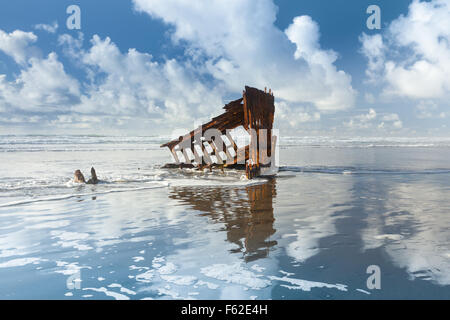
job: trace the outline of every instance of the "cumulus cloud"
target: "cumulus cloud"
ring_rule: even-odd
[[[372,120],[374,120],[377,118],[377,114],[375,110],[371,107],[368,112],[365,114],[358,115],[351,118],[348,122],[344,122],[344,125],[350,128],[366,129],[372,127]]]
[[[30,32],[25,32],[20,30],[16,30],[10,33],[7,33],[0,29],[0,50],[6,54],[12,57],[16,63],[21,64],[25,64],[30,57],[34,55],[33,49],[32,51],[29,45],[37,41],[37,37],[34,33]]]
[[[4,117],[6,116],[0,116],[0,122],[5,123],[12,124],[10,123],[16,124],[25,123],[37,123],[42,120],[40,116],[27,116],[19,115],[15,115],[13,116]]]
[[[380,79],[384,87],[384,94],[416,99],[431,98],[448,98],[450,94],[450,3],[446,0],[438,0],[426,1],[413,0],[409,7],[408,15],[402,15],[390,23],[385,33],[371,36],[363,34],[360,38],[362,45],[361,50],[368,60],[366,73],[370,82]]]
[[[194,3],[185,0],[169,1],[133,0],[135,8],[165,22],[174,45],[183,47],[186,51],[182,58],[165,58],[156,60],[151,54],[132,49],[122,50],[109,37],[101,38],[95,34],[88,43],[80,32],[77,36],[66,34],[58,36],[58,45],[67,60],[60,60],[54,51],[43,57],[33,45],[37,40],[35,33],[18,30],[8,34],[0,29],[0,50],[9,55],[20,65],[20,72],[9,81],[5,75],[0,75],[0,112],[53,113],[49,124],[62,127],[77,123],[80,128],[97,122],[91,120],[98,116],[110,122],[115,118],[122,123],[132,122],[136,119],[151,119],[153,125],[192,126],[195,120],[203,121],[218,113],[228,97],[239,97],[244,85],[273,88],[277,101],[277,118],[292,126],[307,122],[319,121],[323,112],[333,112],[350,108],[354,103],[356,93],[351,84],[351,76],[336,68],[337,52],[320,47],[320,26],[309,16],[297,16],[286,30],[280,30],[274,25],[277,9],[272,0],[250,1],[201,1]],[[44,24],[34,25],[35,29],[56,34],[59,25],[55,22],[51,25]],[[71,76],[61,61],[69,61],[72,66],[85,72],[84,76]]]
[[[76,110],[83,113],[102,112],[108,114],[149,114],[175,122],[192,121],[194,116],[209,116],[215,108],[216,112],[223,104],[219,94],[213,89],[208,88],[190,71],[188,66],[173,59],[160,63],[154,61],[150,54],[139,52],[132,48],[126,53],[122,53],[114,43],[108,38],[102,39],[95,35],[91,41],[92,46],[88,51],[81,53],[81,59],[84,65],[90,68],[91,72],[100,75],[100,79],[91,83],[86,93],[82,96],[80,105],[76,106]]]
[[[438,105],[435,101],[431,100],[421,100],[416,106],[414,112],[415,116],[419,119],[429,119],[434,118],[434,119],[438,118],[442,119],[447,117],[448,113],[449,112],[445,112],[441,111]]]
[[[361,120],[366,122],[376,118],[377,115],[375,110],[371,108],[367,114],[360,116],[359,117]]]
[[[312,103],[321,111],[333,111],[346,109],[354,104],[355,92],[351,85],[351,77],[343,71],[337,69],[334,63],[338,56],[334,51],[321,49],[319,42],[320,35],[317,23],[307,16],[296,17],[291,25],[283,32],[274,25],[277,9],[272,0],[250,1],[199,1],[194,4],[190,1],[182,0],[159,1],[155,0],[134,0],[136,9],[173,26],[172,40],[176,43],[186,43],[194,60],[202,62],[202,71],[223,82],[228,90],[238,92],[247,84],[258,87],[271,87],[275,92],[277,97],[290,102]]]
[[[400,129],[404,126],[398,114],[394,113],[390,113],[382,115],[377,114],[377,112],[373,109],[371,107],[367,113],[354,116],[348,121],[343,124],[350,129],[367,129],[371,128],[386,129]],[[377,126],[376,122],[381,121]]]
[[[398,114],[393,113],[391,114],[387,114],[383,116],[382,120],[385,121],[395,121],[399,120],[399,118]]]
[[[366,56],[368,60],[368,64],[365,73],[368,78],[368,82],[373,83],[380,79],[380,73],[383,71],[385,59],[384,52],[385,50],[382,35],[378,34],[370,36],[364,33],[358,38],[362,44],[361,52]]]
[[[56,33],[56,32],[58,28],[58,24],[55,20],[52,24],[37,24],[33,27],[37,30],[41,30],[45,31],[49,33]]]
[[[203,84],[194,73],[189,70],[189,66],[172,59],[161,63],[155,62],[150,54],[142,53],[130,48],[127,53],[122,53],[109,37],[102,39],[98,36],[93,36],[90,47],[85,51],[82,46],[83,35],[79,34],[78,39],[66,34],[59,37],[58,41],[64,51],[75,63],[86,71],[88,81],[81,83],[66,72],[56,53],[52,52],[45,58],[32,57],[24,64],[20,73],[14,80],[8,82],[5,75],[0,75],[0,111],[21,112],[55,112],[98,115],[115,115],[118,122],[134,121],[134,117],[151,117],[156,121],[162,119],[182,125],[192,124],[194,117],[209,117],[224,105],[217,88],[209,88]],[[83,124],[75,125],[80,128],[94,122],[85,117],[71,117],[58,114],[49,124],[61,126],[70,126],[69,118],[83,120]],[[106,123],[113,123],[110,118]],[[11,34],[21,34],[16,31]],[[125,116],[132,116],[128,120]]]
[[[67,111],[71,105],[77,103],[80,93],[78,81],[66,74],[63,64],[59,61],[56,53],[52,52],[45,59],[33,58],[29,59],[29,65],[20,72],[19,76],[13,81],[7,82],[5,75],[0,75],[0,101],[10,108],[36,112]]]
[[[374,95],[371,93],[365,93],[364,97],[366,102],[370,104],[376,103],[375,102],[376,100]]]
[[[38,39],[34,33],[17,30],[7,33],[0,29],[0,50],[13,58],[16,63],[20,65],[21,69],[20,73],[11,81],[7,80],[6,75],[0,73],[0,108],[3,112],[8,111],[20,110],[30,112],[44,112],[58,111],[63,112],[68,110],[71,106],[79,101],[80,89],[78,81],[66,73],[63,64],[59,61],[56,53],[52,52],[46,57],[41,58],[38,49],[32,46]],[[14,119],[25,119],[20,114]],[[33,122],[33,116],[30,116],[28,122]]]
[[[400,129],[403,127],[403,123],[398,115],[399,114],[391,113],[389,114],[387,114],[382,117],[382,121],[379,125],[378,127],[381,128],[385,128],[387,123],[388,124],[393,128],[396,129]]]
[[[312,111],[302,106],[295,106],[285,101],[280,101],[275,103],[275,106],[277,114],[276,120],[278,124],[279,123],[287,124],[293,128],[295,128],[300,124],[308,122],[313,122],[320,121],[321,117],[320,113],[316,111]]]

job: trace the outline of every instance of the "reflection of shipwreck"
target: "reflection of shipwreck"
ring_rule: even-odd
[[[274,207],[273,202],[276,196],[276,179],[270,179],[267,183],[248,186],[245,188],[238,188],[216,187],[210,188],[174,187],[169,188],[169,197],[178,200],[183,204],[189,205],[193,209],[199,212],[199,215],[204,216],[209,218],[211,222],[223,225],[222,231],[226,231],[226,239],[238,247],[231,249],[232,253],[242,253],[244,261],[248,262],[267,257],[271,249],[277,245],[277,241],[271,238],[276,231],[274,228]]]
[[[227,168],[245,169],[247,178],[251,178],[265,174],[262,169],[274,166],[276,137],[272,135],[272,129],[275,109],[273,93],[260,90],[246,86],[242,97],[225,105],[225,112],[207,123],[179,138],[162,145],[161,147],[168,147],[174,157],[175,163],[166,165],[166,167],[184,167],[200,169],[218,167],[222,169]],[[248,145],[239,148],[232,137],[231,130],[241,126],[246,130],[250,137]]]

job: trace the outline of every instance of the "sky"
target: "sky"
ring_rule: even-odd
[[[299,1],[277,0],[164,0],[80,0],[44,0],[34,1],[17,0],[0,3],[0,134],[81,134],[166,135],[178,130],[190,130],[220,113],[224,104],[241,96],[245,85],[273,89],[275,97],[275,127],[286,136],[425,136],[446,137],[450,134],[450,2],[446,0],[421,1],[417,0],[307,0]],[[369,29],[367,20],[373,18],[373,12],[366,13],[370,5],[377,5],[380,10],[380,29]],[[79,7],[79,27],[75,22],[71,5]]]

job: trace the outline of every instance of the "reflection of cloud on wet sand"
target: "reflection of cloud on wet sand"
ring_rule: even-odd
[[[283,237],[289,241],[286,246],[286,250],[287,254],[301,263],[320,252],[319,243],[320,239],[335,234],[336,232],[335,222],[338,217],[337,213],[351,207],[346,204],[350,201],[351,194],[350,190],[353,185],[351,177],[339,177],[319,175],[301,175],[301,182],[295,184],[295,188],[291,189],[288,196],[296,199],[296,206],[294,211],[292,208],[286,208],[286,214],[283,215],[284,221],[293,222],[294,233],[285,233]],[[286,226],[285,231],[293,227]],[[285,208],[276,208],[284,210]]]
[[[276,180],[267,183],[236,188],[224,187],[192,187],[178,186],[169,188],[169,198],[177,206],[188,212],[189,219],[184,223],[185,235],[177,235],[172,239],[174,247],[170,249],[164,259],[177,267],[173,274],[163,276],[158,268],[146,271],[147,273],[139,276],[139,281],[144,276],[150,276],[152,280],[140,288],[142,292],[157,293],[156,298],[170,298],[177,299],[184,298],[195,299],[199,296],[214,299],[248,299],[253,296],[260,298],[270,298],[271,290],[271,283],[262,272],[276,272],[277,267],[273,259],[265,259],[277,242],[269,239],[275,232],[273,225],[275,220],[273,210],[273,200],[276,195]]]
[[[368,228],[361,233],[365,244],[365,249],[369,249],[384,246],[384,248],[396,265],[406,269],[411,278],[430,280],[442,285],[450,285],[450,241],[448,233],[450,226],[450,206],[448,202],[449,188],[437,184],[416,182],[394,184],[390,185],[389,197],[385,203],[385,212],[377,215],[371,214],[368,218]]]

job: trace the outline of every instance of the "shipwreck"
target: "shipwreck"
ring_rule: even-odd
[[[188,133],[162,145],[170,150],[175,162],[165,165],[166,168],[195,168],[199,170],[218,168],[222,169],[229,168],[245,170],[247,179],[265,175],[273,175],[275,166],[275,149],[277,137],[273,133],[273,125],[275,108],[273,92],[245,86],[242,97],[227,104],[223,108],[225,112]],[[248,143],[239,147],[232,135],[232,130],[242,126],[248,134]]]

